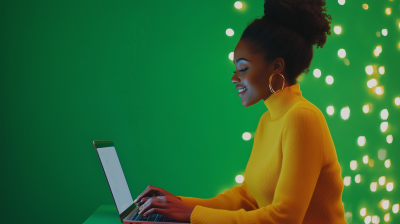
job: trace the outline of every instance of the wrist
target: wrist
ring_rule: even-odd
[[[189,222],[190,224],[191,220],[191,216],[193,212],[194,208],[195,207],[191,207],[189,210],[188,214],[188,218],[187,222]]]

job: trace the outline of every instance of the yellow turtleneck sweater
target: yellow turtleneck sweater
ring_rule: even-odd
[[[179,196],[184,203],[194,207],[190,220],[192,224],[247,224],[252,223],[275,224],[307,224],[311,223],[336,224],[346,224],[342,201],[343,181],[334,144],[323,113],[314,105],[302,96],[299,83],[278,91],[263,102],[269,110],[262,115],[255,133],[253,147],[244,175],[245,179],[241,186],[236,186],[213,198],[205,199]]]

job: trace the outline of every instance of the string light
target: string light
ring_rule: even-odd
[[[374,77],[373,79],[370,79],[367,83],[368,88],[372,88],[376,86],[377,86],[377,81]]]
[[[242,2],[238,1],[234,3],[234,7],[238,9],[242,9],[243,5]]]
[[[388,135],[386,138],[387,143],[390,144],[393,142],[393,136],[392,135]]]
[[[363,158],[363,163],[366,164],[368,163],[369,159],[368,155],[365,155]]]
[[[383,46],[379,45],[375,48],[374,53],[374,55],[377,56],[381,55],[379,54],[382,53],[382,47]]]
[[[388,182],[386,185],[387,192],[388,190],[389,192],[393,190],[394,184],[393,186],[393,182]]]
[[[251,135],[249,132],[244,132],[242,135],[243,140],[247,141],[251,139],[252,136]]]
[[[344,107],[341,111],[341,115],[342,119],[346,120],[348,119],[350,115],[350,111],[349,107]]]
[[[384,185],[386,180],[385,176],[382,176],[380,177],[378,183],[379,181],[379,185],[383,186]]]
[[[338,55],[340,58],[344,58],[346,55],[346,51],[343,49],[339,49],[338,54]]]
[[[388,122],[382,122],[380,126],[380,128],[382,132],[386,132],[388,128]]]
[[[379,68],[379,72],[382,76],[385,72],[385,70],[384,66],[380,66]]]
[[[383,86],[379,86],[375,88],[375,91],[377,95],[382,95],[384,93],[384,89]]]
[[[399,106],[400,104],[400,97],[396,97],[395,100],[395,105]]]
[[[330,85],[334,82],[334,80],[332,76],[330,75],[329,74],[326,78],[326,83]]]
[[[364,113],[368,113],[370,110],[369,105],[367,104],[365,105],[364,105],[362,110],[363,110]]]
[[[366,66],[365,70],[368,75],[372,75],[373,73],[373,66],[369,65],[367,66]]]
[[[366,214],[366,208],[362,208],[360,211],[360,214],[363,218]]]
[[[245,178],[241,175],[237,175],[235,178],[236,182],[239,183],[243,183],[244,179]]]
[[[359,146],[364,146],[366,142],[366,140],[365,136],[359,136],[357,141]]]
[[[392,165],[391,164],[390,159],[387,159],[385,162],[385,167],[388,168]]]
[[[336,34],[340,34],[342,31],[342,30],[341,26],[336,26],[334,27],[334,31]]]
[[[398,213],[399,211],[399,204],[394,204],[392,207],[393,214],[394,213]]]
[[[361,175],[359,174],[358,173],[355,177],[355,181],[356,183],[360,183],[361,179]]]
[[[375,192],[377,189],[377,182],[373,182],[370,184],[370,188],[372,192]]]
[[[334,113],[334,107],[333,106],[329,106],[328,105],[327,110],[328,115],[333,115]]]
[[[373,217],[372,215],[372,223],[379,223],[379,219],[380,220],[378,216],[374,215]]]
[[[356,169],[358,165],[356,160],[352,160],[350,163],[350,166],[352,170],[355,170]]]
[[[233,29],[230,29],[230,28],[226,30],[226,35],[229,36],[233,36],[234,34],[234,33]]]
[[[313,71],[313,75],[317,78],[321,77],[321,70],[320,69],[316,69]]]
[[[383,109],[380,114],[382,119],[385,120],[387,120],[389,115],[389,114],[387,109]]]

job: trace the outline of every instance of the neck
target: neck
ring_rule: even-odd
[[[276,94],[272,94],[269,98],[264,101],[264,103],[270,112],[271,120],[272,121],[276,120],[283,116],[295,103],[300,101],[303,100],[302,93],[300,89],[300,85],[299,84],[295,84],[295,85],[290,86],[278,91],[277,92]]]

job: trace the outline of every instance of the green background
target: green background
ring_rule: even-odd
[[[235,67],[228,55],[233,52],[242,32],[252,20],[263,15],[263,0],[243,1],[245,7],[239,10],[234,7],[235,1],[220,0],[182,1],[10,1],[0,0],[0,69],[1,185],[1,223],[55,223],[82,223],[101,205],[114,203],[93,144],[93,140],[113,140],[133,197],[137,196],[150,184],[164,189],[176,195],[208,198],[240,184],[235,182],[235,175],[243,174],[252,148],[253,139],[244,142],[241,135],[245,132],[254,133],[261,115],[268,110],[262,101],[250,107],[243,107],[231,80]],[[367,207],[367,215],[378,215],[383,223],[383,214],[391,213],[391,223],[400,223],[400,213],[393,214],[391,205],[400,202],[398,186],[400,166],[399,135],[400,107],[395,105],[394,98],[400,96],[398,63],[400,58],[399,1],[347,1],[343,6],[334,0],[328,0],[328,13],[332,15],[332,33],[323,49],[316,49],[309,74],[300,76],[299,82],[303,96],[317,106],[324,114],[334,141],[343,176],[352,176],[351,185],[344,188],[343,199],[345,211],[353,214],[349,223],[364,223],[359,211],[362,207]],[[377,192],[370,192],[370,182],[377,182],[381,175],[394,182],[394,190],[389,192],[379,184]],[[386,89],[383,95],[377,95],[365,85],[372,76]],[[389,110],[389,129],[383,134],[380,129],[380,112],[383,108]],[[364,68],[368,65],[385,66],[385,74],[367,75]],[[378,149],[385,149],[392,165],[387,169],[378,158]],[[349,120],[343,120],[340,115],[340,109],[347,106],[351,109]],[[336,52],[345,48],[350,65],[346,65]],[[390,200],[390,209],[384,210],[377,205],[384,198]],[[365,154],[375,161],[373,168],[361,162]],[[367,103],[373,105],[371,113],[364,114],[361,107]],[[366,136],[366,145],[362,147],[357,144],[358,136]],[[330,86],[324,81],[327,75],[333,76],[335,82]],[[316,67],[323,72],[320,78],[313,77],[313,71]],[[342,26],[342,32],[339,36],[333,32],[334,25]],[[358,160],[357,170],[350,169],[350,160]],[[380,44],[383,50],[377,58],[373,51]],[[362,174],[362,183],[354,183],[355,174]],[[325,109],[334,105],[335,113],[329,116]],[[394,139],[392,145],[386,142],[387,134],[392,134]],[[388,36],[376,36],[383,29],[388,29]],[[230,27],[236,33],[228,37],[225,32]],[[363,3],[370,5],[368,11],[361,8]],[[390,15],[384,14],[387,7],[393,9]]]

